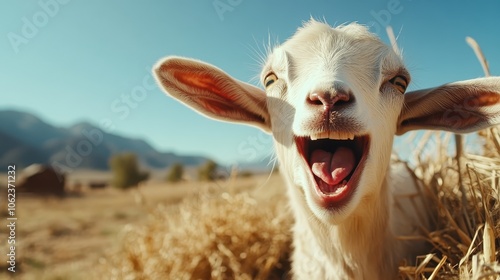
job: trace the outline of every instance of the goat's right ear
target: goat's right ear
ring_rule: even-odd
[[[211,118],[224,121],[244,123],[257,126],[267,132],[271,132],[271,124],[266,102],[266,93],[262,90],[249,84],[236,80],[221,70],[211,65],[202,62],[184,58],[174,57],[167,57],[157,63],[153,70],[155,78],[167,94],[178,100],[202,114]]]
[[[423,129],[428,129],[443,130],[458,133],[467,133],[486,128],[491,126],[500,124],[500,77],[489,77],[457,82],[443,85],[435,88],[419,90],[405,94],[405,103],[400,115],[397,128],[397,135],[400,135],[410,130]]]

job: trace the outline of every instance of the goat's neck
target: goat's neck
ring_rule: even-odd
[[[384,179],[379,194],[364,198],[362,202],[363,210],[356,213],[346,221],[338,225],[329,225],[319,221],[309,210],[296,187],[291,188],[292,203],[300,203],[302,207],[294,207],[296,222],[294,229],[294,243],[295,249],[293,258],[295,274],[298,280],[308,276],[321,277],[317,279],[391,279],[387,276],[394,276],[397,268],[393,267],[396,248],[389,224],[389,210],[390,200],[388,196],[388,190],[387,179]]]

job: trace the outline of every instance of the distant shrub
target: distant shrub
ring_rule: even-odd
[[[253,172],[246,170],[244,170],[239,173],[239,177],[244,178],[252,177],[254,175]]]
[[[166,179],[167,182],[175,183],[180,181],[183,179],[184,171],[184,166],[180,163],[174,163],[170,168],[167,174]]]
[[[199,167],[198,172],[198,177],[200,181],[214,181],[217,177],[217,163],[211,160],[207,160],[204,164]]]
[[[122,154],[118,154],[112,157],[109,162],[113,175],[112,185],[117,188],[122,189],[126,189],[132,187],[136,187],[139,183],[148,179],[149,173],[140,171],[138,166],[137,159],[136,155],[132,153],[124,153]]]

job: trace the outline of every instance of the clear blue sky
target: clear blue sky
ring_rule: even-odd
[[[104,121],[114,124],[109,132],[146,140],[159,150],[190,154],[203,154],[225,163],[246,159],[256,159],[250,149],[263,156],[270,150],[269,141],[255,128],[218,122],[206,119],[166,96],[157,88],[151,86],[151,66],[163,56],[176,55],[196,58],[215,64],[240,80],[249,81],[259,72],[255,62],[256,52],[267,41],[268,35],[281,41],[292,35],[301,22],[313,17],[326,19],[331,25],[354,21],[370,25],[386,43],[385,25],[390,24],[399,35],[399,44],[404,50],[405,60],[413,76],[412,88],[427,87],[456,80],[475,78],[484,74],[472,51],[465,42],[465,36],[471,36],[478,41],[489,61],[492,73],[500,76],[500,1],[439,1],[393,0],[371,1],[296,1],[214,0],[153,1],[41,0],[37,1],[2,1],[0,5],[0,109],[18,109],[28,111],[55,125],[66,126],[82,121],[88,121],[97,125]],[[122,96],[131,96],[134,91],[139,98],[126,103]],[[225,4],[229,8],[218,13],[214,5],[221,7]]]

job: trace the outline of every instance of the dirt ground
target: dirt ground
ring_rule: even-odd
[[[101,190],[90,190],[85,188],[79,193],[73,193],[63,199],[34,197],[26,195],[17,194],[17,225],[16,229],[17,261],[15,279],[89,279],[90,271],[110,252],[120,244],[120,235],[129,223],[136,225],[146,221],[151,210],[159,204],[165,205],[166,210],[173,209],[185,200],[202,191],[216,192],[221,191],[234,192],[251,191],[257,199],[266,199],[283,190],[279,187],[281,180],[277,173],[270,176],[264,175],[212,183],[186,182],[173,185],[156,181],[147,183],[136,189],[121,191],[109,187]],[[13,276],[7,271],[5,250],[7,243],[2,241],[1,271],[0,278]],[[0,240],[6,240],[7,232],[2,230]],[[3,208],[1,212],[3,220],[7,218],[7,214]],[[103,177],[102,173],[95,177]]]

